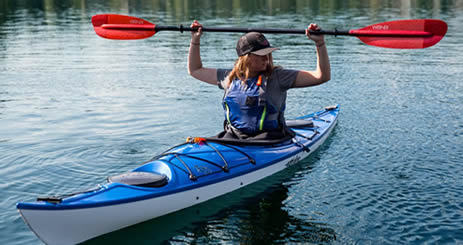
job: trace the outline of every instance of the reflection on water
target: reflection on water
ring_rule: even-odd
[[[436,18],[445,20],[450,26],[446,36],[438,45],[422,50],[393,50],[366,46],[354,37],[326,37],[332,66],[332,81],[317,87],[289,91],[286,116],[295,117],[331,104],[341,104],[342,112],[336,130],[323,149],[294,169],[213,201],[95,239],[92,244],[111,243],[240,243],[263,244],[280,243],[351,244],[355,243],[388,244],[432,243],[439,244],[463,243],[462,230],[463,189],[460,183],[463,172],[463,119],[460,112],[463,99],[462,72],[463,2],[459,0],[403,1],[284,0],[240,1],[178,1],[76,1],[26,1],[0,0],[0,180],[0,244],[41,244],[18,215],[13,204],[56,193],[67,193],[90,188],[111,176],[137,167],[144,161],[191,136],[208,136],[220,131],[224,116],[220,104],[222,92],[215,87],[197,82],[187,74],[186,68],[189,34],[168,32],[140,41],[112,41],[96,36],[90,22],[91,16],[101,13],[117,13],[138,16],[159,24],[186,25],[196,18],[205,25],[220,26],[303,28],[309,23],[316,22],[326,29],[354,29],[382,21],[411,18]],[[312,69],[315,64],[315,52],[311,43],[298,35],[267,35],[270,42],[281,49],[274,54],[276,64],[293,69]],[[201,46],[205,66],[229,68],[237,57],[234,48],[239,34],[222,33],[217,34],[205,33]]]
[[[21,1],[8,0],[0,2],[0,23],[17,17],[18,11],[25,12],[39,18],[47,19],[50,15],[57,15],[58,19],[68,17],[65,13],[71,9],[78,12],[82,18],[88,18],[87,13],[92,12],[113,11],[119,13],[141,13],[145,15],[163,13],[162,17],[179,21],[189,21],[197,16],[204,18],[219,18],[242,17],[248,15],[255,15],[270,16],[284,14],[298,14],[339,15],[348,10],[358,11],[366,16],[374,16],[383,11],[396,14],[402,17],[412,17],[417,14],[425,14],[429,17],[455,12],[463,8],[463,3],[457,0],[449,1],[414,1],[410,0],[392,1],[377,1],[373,0],[351,1],[336,0],[324,1],[302,0],[259,0],[255,1],[237,0],[230,1],[226,0],[191,0],[187,1],[171,0],[139,0],[135,1],[123,0],[98,1],[72,0],[59,1],[47,0],[27,2]]]

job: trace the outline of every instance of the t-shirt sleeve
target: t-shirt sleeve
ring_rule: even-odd
[[[224,87],[225,87],[223,83],[225,79],[231,71],[230,69],[217,69],[217,74],[218,86],[220,89],[224,89]]]
[[[277,76],[277,80],[279,81],[280,85],[281,88],[286,90],[290,89],[293,85],[299,72],[298,70],[288,69],[278,68],[274,70],[275,75]]]

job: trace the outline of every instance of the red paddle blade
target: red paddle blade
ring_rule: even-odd
[[[415,49],[426,48],[434,45],[440,41],[443,38],[447,31],[447,25],[443,20],[429,19],[418,19],[416,20],[402,20],[385,22],[372,25],[356,30],[350,30],[349,33],[358,37],[363,42],[369,45],[388,48],[407,49]]]
[[[150,37],[155,34],[155,25],[145,20],[136,17],[114,14],[102,14],[100,15],[96,15],[92,17],[92,23],[94,27],[95,32],[100,36],[104,38],[122,40],[129,40],[142,39]]]

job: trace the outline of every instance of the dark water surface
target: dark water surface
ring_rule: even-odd
[[[223,118],[220,102],[223,93],[215,87],[198,82],[189,76],[186,67],[189,33],[160,32],[150,39],[135,41],[115,41],[103,39],[94,34],[90,21],[91,16],[100,13],[117,13],[138,16],[158,24],[187,25],[196,19],[209,26],[304,28],[308,23],[316,22],[326,29],[355,29],[382,21],[415,18],[436,18],[445,20],[450,27],[446,37],[435,47],[417,50],[395,50],[366,46],[354,37],[326,37],[332,65],[332,80],[322,86],[289,91],[287,116],[295,117],[338,102],[343,110],[337,128],[321,149],[295,167],[244,189],[198,206],[95,239],[88,244],[155,244],[160,243],[185,244],[225,243],[272,244],[293,243],[338,244],[463,244],[463,46],[463,1],[340,1],[270,1],[47,1],[0,1],[0,197],[0,244],[40,244],[38,240],[21,219],[15,208],[16,201],[33,201],[36,197],[85,189],[104,182],[107,176],[127,171],[189,136],[208,136],[220,131]],[[275,63],[291,69],[315,69],[315,46],[302,35],[266,35],[273,45],[281,48],[274,53]],[[231,67],[236,57],[234,47],[239,34],[221,33],[205,33],[202,42],[203,63],[209,67]]]

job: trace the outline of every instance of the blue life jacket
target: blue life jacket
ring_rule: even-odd
[[[280,127],[278,119],[279,112],[275,107],[268,103],[265,95],[266,81],[261,74],[258,78],[248,79],[246,83],[244,83],[240,80],[236,79],[231,82],[229,87],[226,91],[223,100],[223,105],[225,112],[225,118],[231,126],[248,135],[255,135],[263,131],[269,131],[278,129]]]

